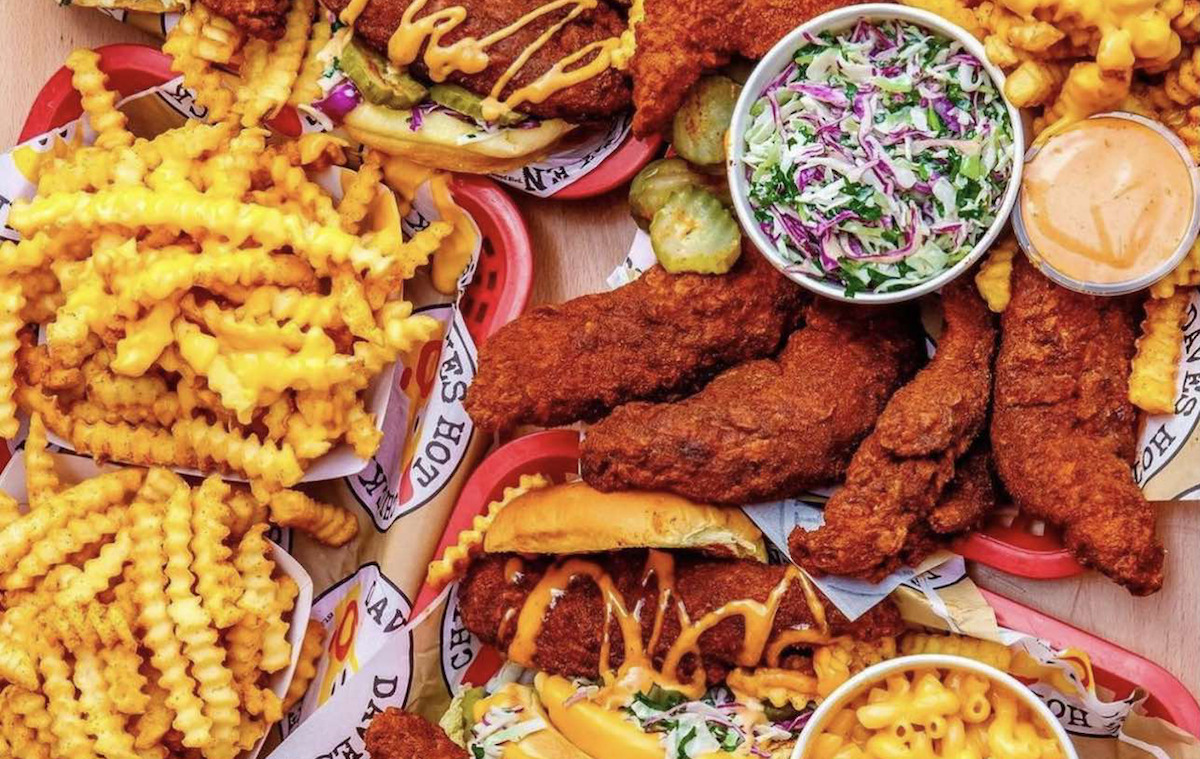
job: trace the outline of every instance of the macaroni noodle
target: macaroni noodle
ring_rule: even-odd
[[[804,759],[1064,759],[1066,753],[1049,726],[1007,689],[983,676],[968,671],[928,669],[894,673],[847,702],[830,715],[809,742]]]

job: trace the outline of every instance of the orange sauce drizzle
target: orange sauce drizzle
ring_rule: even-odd
[[[520,557],[512,556],[506,562],[504,572],[505,582],[509,584],[515,584],[519,581],[524,570],[524,562]]]
[[[501,100],[500,96],[511,81],[537,52],[569,22],[584,12],[597,6],[600,0],[549,0],[507,26],[481,38],[467,36],[449,44],[443,44],[443,39],[464,22],[468,14],[463,6],[450,6],[420,17],[429,0],[411,0],[388,44],[388,58],[396,66],[406,66],[416,61],[424,46],[423,60],[433,81],[442,82],[453,72],[477,74],[489,65],[488,48],[509,37],[543,16],[568,6],[571,10],[524,48],[500,77],[482,104],[484,118],[493,122],[523,102],[540,103],[555,93],[603,73],[614,64],[614,54],[622,45],[622,38],[615,37],[593,42],[561,59],[534,81]],[[594,55],[587,63],[576,66],[589,55]],[[343,22],[349,10],[349,6],[343,13]],[[360,1],[352,0],[351,7]]]
[[[339,21],[346,26],[353,26],[364,9],[369,0],[351,0],[339,15]]]
[[[611,577],[596,563],[574,557],[549,568],[529,595],[519,612],[516,631],[507,651],[508,658],[526,666],[534,666],[537,638],[556,597],[565,591],[575,578],[586,577],[596,584],[605,602],[605,622],[599,661],[600,676],[608,684],[639,680],[631,675],[635,669],[648,674],[652,681],[681,692],[690,698],[699,698],[705,691],[705,672],[701,666],[696,666],[688,682],[681,681],[678,670],[683,659],[690,654],[700,656],[699,641],[702,635],[726,619],[739,616],[743,619],[744,639],[736,663],[744,667],[754,667],[762,661],[765,653],[771,666],[776,666],[784,649],[794,645],[827,643],[832,640],[824,607],[807,576],[794,566],[787,567],[783,577],[762,603],[749,598],[733,600],[692,622],[682,600],[675,597],[681,632],[664,655],[662,668],[656,671],[651,658],[657,648],[665,617],[674,597],[674,559],[670,553],[651,550],[648,555],[642,582],[645,586],[653,576],[657,584],[658,598],[649,643],[643,643],[640,622],[629,609]],[[806,601],[814,620],[811,626],[801,630],[785,630],[771,642],[771,632],[782,601],[788,590],[797,579],[802,583]],[[624,657],[619,670],[612,669],[610,630],[615,617],[624,645]]]

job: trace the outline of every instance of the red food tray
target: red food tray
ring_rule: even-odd
[[[460,310],[468,329],[477,345],[524,310],[531,294],[533,277],[532,245],[528,230],[517,207],[505,190],[492,180],[475,175],[454,175],[451,186],[456,202],[473,217],[481,232],[481,254],[474,277],[460,301]],[[98,48],[100,67],[109,77],[109,85],[125,97],[161,84],[176,77],[170,68],[170,58],[157,49],[141,45],[119,44]],[[23,142],[74,120],[82,114],[81,98],[71,85],[71,72],[63,67],[47,82],[31,107],[19,139]],[[298,133],[298,128],[290,128],[287,120],[296,118],[286,110],[272,125],[287,133]],[[7,463],[8,448],[0,445],[0,467]]]
[[[1162,667],[1117,645],[989,591],[983,590],[983,595],[994,608],[998,623],[1011,629],[1030,632],[1058,648],[1075,647],[1087,652],[1091,659],[1098,684],[1123,698],[1137,686],[1149,694],[1145,707],[1149,714],[1169,721],[1194,735],[1200,736],[1200,705],[1181,682]],[[542,474],[559,481],[578,470],[579,439],[577,431],[560,429],[538,432],[517,439],[499,448],[480,464],[464,486],[435,554],[440,557],[447,546],[456,542],[458,534],[492,501],[500,498],[505,488],[517,485],[521,475]],[[497,652],[485,649],[469,672],[475,680],[488,677],[487,667],[502,660]],[[432,588],[424,587],[418,595],[415,610],[423,609],[438,595]]]
[[[659,151],[664,141],[662,137],[638,138],[630,134],[618,149],[605,158],[597,167],[576,181],[553,194],[551,198],[558,200],[577,200],[598,196],[623,186],[654,158]]]

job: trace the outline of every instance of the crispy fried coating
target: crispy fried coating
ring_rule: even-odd
[[[213,12],[230,20],[239,28],[252,36],[270,40],[279,39],[283,34],[286,14],[291,4],[289,0],[202,0],[203,4],[209,7]]]
[[[955,535],[975,528],[996,505],[996,496],[992,470],[992,454],[986,436],[980,436],[964,457],[957,462],[955,476],[944,490],[940,500],[925,518],[925,522],[933,532],[942,535]]]
[[[584,578],[577,578],[550,607],[538,636],[533,665],[543,671],[566,676],[597,677],[604,630],[605,603],[596,584]],[[550,564],[546,558],[526,560],[519,575],[505,574],[509,554],[487,554],[474,561],[460,587],[461,611],[465,627],[486,642],[505,651],[513,639],[515,617]],[[740,560],[721,560],[680,553],[675,556],[673,599],[678,599],[692,621],[738,598],[764,602],[784,577],[785,567]],[[641,605],[640,624],[644,643],[651,639],[658,596],[657,582],[645,582],[646,551],[625,551],[589,558],[599,563],[612,579],[628,610]],[[709,683],[719,682],[737,665],[744,648],[744,621],[734,615],[717,623],[699,637],[700,659]],[[826,604],[831,633],[868,641],[899,633],[904,627],[896,607],[887,600],[851,623],[830,604]],[[793,581],[784,594],[768,640],[774,640],[783,631],[811,626],[814,621],[801,584]],[[673,602],[664,617],[658,643],[650,653],[657,665],[681,632],[677,607]],[[619,666],[624,656],[622,635],[615,617],[610,620],[611,666]],[[680,671],[686,674],[695,670],[694,656],[687,656]]]
[[[442,729],[417,714],[402,711],[395,707],[390,707],[373,718],[365,734],[366,749],[372,759],[470,759],[467,751],[450,740]]]
[[[748,250],[730,274],[718,276],[695,274],[671,275],[657,266],[644,273],[638,280],[614,291],[584,296],[561,304],[538,307],[502,328],[480,350],[478,372],[466,395],[466,408],[476,425],[489,432],[525,423],[549,426],[599,418],[621,403],[633,400],[659,400],[696,391],[709,378],[732,364],[773,354],[800,318],[804,292],[781,275],[762,257]]]
[[[807,326],[794,333],[778,359],[750,362],[724,372],[695,396],[670,404],[629,403],[589,429],[581,448],[581,471],[586,482],[603,491],[634,489],[665,490],[702,502],[742,504],[794,496],[808,488],[839,480],[859,442],[869,433],[891,395],[914,371],[921,354],[914,313],[906,309],[875,309],[818,299],[807,310]]]
[[[944,288],[942,298],[946,324],[935,358],[890,399],[871,435],[867,437],[849,465],[844,486],[830,498],[824,509],[825,525],[811,533],[798,527],[789,538],[789,548],[794,561],[812,572],[880,580],[901,564],[910,529],[928,516],[955,475],[955,465],[984,427],[991,393],[993,357],[997,334],[991,313],[969,280],[962,279]]]
[[[1066,545],[1083,565],[1099,570],[1137,595],[1149,594],[1161,589],[1164,551],[1155,531],[1155,512],[1132,477],[1131,466],[1136,454],[1137,413],[1128,399],[1129,363],[1134,352],[1138,309],[1136,300],[1085,296],[1054,285],[1021,258],[1014,267],[1013,298],[1002,319],[1002,339],[997,364],[991,439],[998,474],[1021,511],[1062,528]]]
[[[752,59],[761,58],[775,43],[801,23],[830,10],[850,4],[848,0],[645,0],[645,18],[636,27],[636,50],[630,65],[634,83],[633,98],[636,109],[633,128],[638,137],[655,134],[668,127],[690,88],[705,71],[725,64],[736,54]]]
[[[534,51],[501,93],[501,99],[519,88],[530,84],[562,59],[594,42],[621,35],[627,25],[611,5],[601,2],[577,15]],[[560,118],[576,122],[610,117],[628,108],[631,101],[631,91],[625,75],[610,67],[602,73],[554,93],[540,103],[526,102],[517,106],[517,110],[541,118]],[[513,34],[487,48],[488,64],[483,71],[473,74],[455,72],[446,77],[446,82],[460,85],[482,97],[487,95],[512,64],[542,35],[565,18],[576,6],[571,2],[534,18]],[[545,5],[545,0],[430,0],[417,17],[424,18],[454,6],[466,8],[465,20],[444,37],[441,44],[448,46],[467,36],[481,39],[514,23]],[[372,48],[385,54],[390,40],[411,0],[369,0],[355,25],[355,32]],[[327,8],[339,13],[350,0],[320,0]],[[427,78],[428,73],[420,56],[411,66]],[[578,65],[591,60],[593,53]]]

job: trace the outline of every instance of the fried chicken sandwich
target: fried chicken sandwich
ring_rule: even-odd
[[[581,482],[552,486],[542,477],[527,477],[491,507],[429,571],[434,585],[458,579],[459,612],[468,631],[505,654],[515,674],[461,694],[441,723],[448,735],[477,755],[510,757],[544,756],[604,759],[657,759],[668,756],[787,755],[814,704],[859,668],[894,654],[903,623],[896,607],[887,601],[852,622],[839,613],[795,566],[769,564],[762,535],[742,511],[695,503],[673,495],[644,492],[602,493]],[[414,717],[394,713],[378,717],[365,738],[374,759],[408,759],[445,749],[444,735],[408,724]]]
[[[344,129],[363,144],[427,165],[456,171],[491,172],[510,170],[569,148],[596,128],[604,128],[631,106],[631,86],[619,68],[632,43],[623,9],[605,2],[526,0],[366,0],[320,0],[348,29],[334,34],[333,60],[353,85],[341,95],[357,102],[344,114]]]

